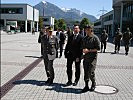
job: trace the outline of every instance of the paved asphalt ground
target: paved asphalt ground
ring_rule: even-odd
[[[97,87],[99,86],[103,86],[107,87],[108,86],[113,87],[117,89],[113,94],[102,94],[95,91],[96,92],[89,92],[81,94],[80,92],[81,90],[84,86],[84,78],[83,65],[81,62],[81,76],[79,82],[77,86],[72,86],[64,87],[64,85],[67,81],[66,66],[66,60],[64,56],[61,58],[57,58],[54,62],[55,78],[54,83],[52,86],[48,86],[44,83],[47,79],[44,67],[43,61],[40,57],[40,44],[37,43],[39,32],[34,35],[30,33],[23,33],[8,35],[2,31],[1,36],[1,100],[133,100],[133,47],[130,47],[130,51],[128,56],[125,56],[124,46],[123,48],[122,46],[119,54],[114,54],[114,45],[110,43],[107,44],[107,49],[106,53],[98,53],[98,59],[96,71],[96,77]],[[103,91],[108,92],[109,90],[105,88],[103,88],[99,91]],[[73,63],[73,73],[75,72],[74,67],[75,68]],[[74,73],[73,75],[73,81],[74,79]],[[91,85],[91,83],[88,84]]]

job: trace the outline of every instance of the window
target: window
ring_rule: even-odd
[[[23,14],[23,8],[0,8],[0,14]]]
[[[44,18],[43,22],[44,21],[46,22],[50,20],[48,18]]]
[[[125,6],[124,4],[123,13],[123,17],[129,18],[133,18],[133,4],[126,4]]]
[[[108,16],[103,19],[105,22],[108,21],[113,20],[113,14],[112,14]]]
[[[98,22],[94,23],[94,27],[95,26],[101,25],[101,22]]]

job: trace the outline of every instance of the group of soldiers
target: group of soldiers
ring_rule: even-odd
[[[113,41],[115,45],[115,49],[114,53],[119,53],[122,39],[125,47],[125,55],[128,55],[129,50],[129,46],[131,42],[131,40],[133,37],[132,33],[131,33],[129,28],[127,28],[127,31],[122,34],[122,31],[121,33],[120,28],[118,28],[114,36],[114,40]],[[101,35],[101,52],[105,52],[108,39],[108,33],[107,35],[106,30],[103,30],[102,34]],[[104,45],[104,49],[103,51],[103,47]]]
[[[83,60],[84,72],[84,76],[85,86],[82,90],[81,93],[83,93],[89,91],[94,91],[95,89],[96,84],[95,79],[95,71],[97,59],[97,53],[99,49],[100,51],[100,41],[98,37],[93,33],[92,28],[91,26],[86,26],[85,29],[86,35],[84,38],[80,33],[80,29],[78,25],[76,25],[73,27],[73,31],[72,33],[68,32],[66,32],[71,34],[68,34],[68,38],[64,53],[66,60],[67,58],[67,63],[66,68],[67,66],[67,71],[68,80],[66,84],[64,85],[67,86],[71,85],[75,86],[78,84],[80,77],[80,64],[82,59],[85,59]],[[44,63],[47,77],[48,78],[46,82],[45,83],[49,85],[50,85],[53,83],[54,79],[54,73],[53,62],[56,57],[57,59],[57,52],[60,47],[60,58],[62,55],[62,49],[65,39],[65,37],[63,31],[59,30],[57,31],[56,36],[52,34],[53,30],[49,27],[50,28],[43,28],[39,35],[38,42],[42,44],[41,45],[42,51],[41,49],[42,58],[44,59]],[[75,63],[75,79],[73,84],[72,80],[72,65],[74,61]],[[88,83],[90,79],[92,82],[91,88],[89,88]]]

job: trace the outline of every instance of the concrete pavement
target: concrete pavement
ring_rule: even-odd
[[[103,94],[95,92],[89,92],[82,94],[80,94],[81,89],[84,87],[84,77],[83,66],[81,62],[81,76],[79,82],[77,86],[72,86],[64,87],[64,85],[67,81],[66,66],[66,60],[64,57],[60,58],[57,58],[54,62],[55,78],[54,83],[52,86],[48,86],[44,83],[47,79],[44,67],[43,60],[41,60],[40,55],[40,44],[37,43],[38,36],[37,32],[34,36],[30,33],[23,33],[8,35],[3,33],[2,35],[1,33],[1,87],[5,87],[3,88],[2,100],[58,100],[112,100],[133,100],[133,66],[133,47],[130,48],[129,56],[125,56],[124,47],[121,47],[120,53],[119,54],[115,54],[113,53],[114,49],[114,45],[110,43],[107,44],[107,49],[106,53],[100,53],[99,51],[98,58],[98,59],[96,71],[96,76],[97,86],[103,85],[106,86],[111,86],[117,88],[118,90],[116,93],[112,94]],[[74,72],[74,63],[73,65],[73,74]],[[73,81],[74,79],[74,73],[73,75]],[[91,83],[88,84],[91,85]]]

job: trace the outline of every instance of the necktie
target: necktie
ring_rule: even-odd
[[[74,35],[74,41],[76,39],[77,35]]]

